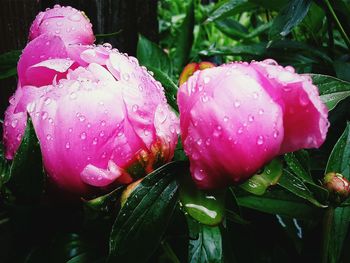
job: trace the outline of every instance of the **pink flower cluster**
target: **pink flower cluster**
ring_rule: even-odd
[[[28,45],[24,49],[18,64],[18,87],[5,114],[3,141],[6,147],[6,158],[13,159],[24,133],[28,114],[31,118],[40,143],[45,169],[50,179],[61,188],[80,195],[88,193],[95,187],[103,188],[110,185],[130,183],[137,177],[148,173],[158,166],[172,160],[180,129],[184,149],[189,158],[192,176],[198,187],[208,189],[222,187],[242,181],[250,177],[265,164],[278,155],[304,148],[317,148],[324,142],[328,128],[327,110],[309,76],[297,75],[290,66],[284,68],[271,59],[260,62],[231,63],[216,67],[210,63],[200,66],[193,63],[192,70],[206,68],[196,72],[186,81],[193,72],[186,72],[181,75],[181,85],[178,95],[180,115],[180,125],[177,117],[167,104],[162,85],[154,79],[144,67],[140,66],[136,58],[122,54],[108,44],[95,46],[92,27],[85,14],[71,7],[56,6],[39,14],[31,26]]]
[[[104,187],[113,183],[118,184],[129,183],[137,176],[148,173],[161,164],[172,159],[178,136],[178,117],[169,109],[161,84],[154,79],[145,68],[140,66],[136,58],[122,54],[108,44],[97,46],[93,45],[94,37],[89,20],[82,12],[70,7],[57,6],[38,15],[30,30],[29,42],[23,51],[18,64],[18,87],[5,114],[3,141],[6,147],[6,158],[12,159],[19,146],[24,133],[28,114],[31,118],[40,143],[45,169],[52,181],[61,188],[77,194],[85,194],[95,187]]]

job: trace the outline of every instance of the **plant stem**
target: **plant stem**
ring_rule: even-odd
[[[329,1],[330,0],[325,0],[325,2],[332,16],[336,23],[341,34],[344,39],[345,42],[349,49],[350,49],[350,40],[341,24],[332,6]]]
[[[325,212],[323,220],[323,238],[322,257],[322,263],[328,263],[329,259],[329,247],[330,239],[332,232],[333,221],[334,211],[335,208],[333,206],[329,206]]]

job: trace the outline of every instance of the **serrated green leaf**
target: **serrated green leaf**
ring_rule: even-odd
[[[176,205],[178,185],[176,178],[188,172],[188,164],[185,162],[173,162],[165,165],[156,170],[144,178],[141,183],[136,186],[120,211],[113,225],[110,237],[110,245],[109,262],[119,261],[122,262],[146,262],[156,249],[167,226]],[[142,240],[142,242],[137,241]]]
[[[10,188],[15,196],[26,202],[31,201],[38,200],[43,192],[44,180],[44,172],[43,170],[41,152],[39,142],[36,136],[34,128],[31,120],[28,116],[28,119],[25,132],[23,136],[22,141],[14,157],[10,170],[10,178],[7,184]]]
[[[167,54],[157,45],[145,37],[139,34],[139,38],[137,46],[137,57],[141,65],[143,65],[147,67],[150,66],[153,68],[157,68],[158,70],[170,75],[172,74],[172,68],[170,60]]]
[[[322,75],[318,74],[309,74],[312,78],[313,82],[313,84],[317,86],[319,90],[321,96],[321,100],[326,104],[329,110],[333,110],[337,105],[338,103],[347,98],[350,96],[350,82],[344,81],[331,76]]]
[[[191,51],[194,38],[193,32],[195,19],[194,14],[194,0],[190,0],[190,2],[186,14],[185,18],[178,30],[175,40],[175,45],[176,49],[172,57],[173,64],[175,68],[177,73],[181,72],[183,68],[188,61],[189,56]]]
[[[278,38],[283,37],[289,34],[293,28],[301,22],[306,15],[309,9],[312,0],[291,0],[279,13],[277,17],[275,18],[273,23],[271,27],[269,35],[270,39],[274,39]]]
[[[193,218],[199,222],[203,224],[210,225],[218,225],[223,219],[225,211],[225,191],[203,191],[197,188],[194,184],[190,177],[190,173],[181,180],[180,189],[180,200],[182,205],[188,214]]]
[[[275,159],[265,166],[263,171],[262,172],[262,173],[257,174],[248,179],[247,181],[240,185],[240,187],[246,191],[256,195],[262,195],[266,192],[267,188],[273,185],[277,184],[282,174],[282,167],[283,169],[282,163],[277,159]]]
[[[214,227],[201,224],[195,221],[190,218],[187,219],[190,237],[189,244],[188,263],[205,263],[209,262],[214,263],[219,263],[223,262],[223,257],[222,240],[220,228],[218,226]]]
[[[283,170],[283,174],[279,180],[278,184],[292,193],[308,201],[318,207],[323,208],[327,207],[327,205],[324,205],[319,202],[314,196],[312,192],[308,189],[301,179],[300,179],[296,176],[295,176],[287,170]]]

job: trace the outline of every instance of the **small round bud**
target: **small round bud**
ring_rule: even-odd
[[[348,180],[341,174],[335,172],[331,172],[326,174],[323,180],[323,184],[326,189],[330,192],[330,196],[336,203],[340,203],[346,199],[349,195],[350,191],[350,184]]]

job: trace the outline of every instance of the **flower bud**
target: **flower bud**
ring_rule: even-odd
[[[341,174],[335,172],[331,172],[326,174],[323,180],[323,184],[326,189],[330,192],[330,196],[336,203],[340,203],[346,199],[349,195],[350,191],[350,184],[348,180]]]

